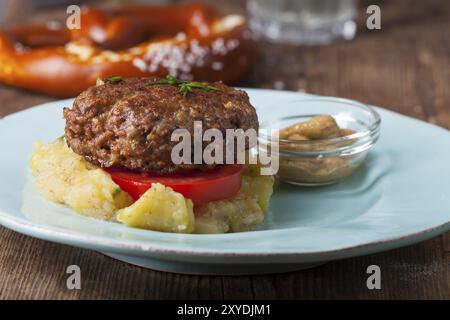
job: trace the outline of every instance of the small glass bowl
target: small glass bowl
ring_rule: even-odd
[[[275,116],[262,123],[259,135],[259,148],[273,157],[279,156],[279,169],[277,174],[280,180],[296,185],[307,186],[317,186],[333,184],[352,174],[364,161],[369,151],[378,139],[380,132],[380,126],[381,120],[379,114],[370,106],[351,100],[327,97],[319,98],[320,97],[297,100],[282,104],[282,107],[273,108]],[[278,139],[278,152],[275,144],[277,140],[273,137],[273,133],[296,123],[308,120],[317,115],[332,115],[340,128],[352,130],[356,133],[341,137],[313,140],[300,140]]]

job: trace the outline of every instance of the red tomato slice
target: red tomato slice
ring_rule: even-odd
[[[160,183],[182,194],[186,198],[191,199],[195,205],[199,205],[214,201],[232,198],[238,193],[241,188],[243,165],[223,165],[211,171],[204,172],[198,171],[180,174],[159,175],[148,173],[140,173],[118,168],[104,168],[104,170],[110,174],[114,182],[130,195],[134,200],[138,199],[151,187],[152,183]]]

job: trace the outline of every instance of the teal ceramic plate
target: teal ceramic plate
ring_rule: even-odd
[[[0,145],[3,151],[0,160],[0,223],[12,230],[38,238],[99,251],[120,260],[158,270],[199,274],[246,274],[280,272],[305,268],[332,260],[373,253],[411,244],[433,237],[450,229],[450,135],[447,130],[379,108],[382,120],[380,140],[370,152],[366,165],[341,183],[321,188],[302,188],[281,184],[273,196],[269,212],[263,225],[257,231],[219,235],[183,235],[141,230],[81,216],[62,206],[48,202],[37,194],[29,178],[27,163],[33,141],[40,139],[50,142],[63,133],[62,107],[71,105],[71,99],[41,105],[0,119]],[[247,90],[262,122],[268,118],[296,112],[283,107],[286,102],[306,97],[298,93],[263,90]]]

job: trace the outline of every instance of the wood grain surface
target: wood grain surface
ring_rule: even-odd
[[[178,298],[197,299],[295,299],[340,298],[411,299],[415,298],[450,299],[450,233],[419,244],[387,252],[329,263],[311,270],[275,275],[228,277],[190,276],[151,271],[119,262],[95,252],[34,239],[0,227],[0,299],[108,299],[125,298],[174,299]],[[239,85],[251,87],[286,89],[356,99],[450,128],[450,1],[444,0],[422,1],[393,0],[389,1],[360,1],[358,34],[354,40],[320,47],[298,47],[283,45],[260,44],[260,55],[253,71]],[[0,117],[53,99],[0,85]],[[382,30],[370,31],[365,28],[365,10],[369,4],[379,4],[382,10]],[[82,289],[71,291],[66,288],[66,267],[72,264],[80,265],[82,272]],[[366,268],[372,264],[380,265],[382,272],[382,290],[368,290],[366,286]],[[47,18],[53,11],[47,9],[32,16],[36,20]],[[54,14],[62,14],[64,9],[57,9]],[[232,5],[243,4],[235,0]]]

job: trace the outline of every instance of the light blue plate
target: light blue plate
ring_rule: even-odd
[[[62,107],[72,105],[70,100],[49,103],[0,119],[0,145],[3,151],[0,160],[0,223],[8,228],[37,238],[100,251],[120,260],[154,269],[174,272],[202,274],[246,274],[280,272],[305,268],[332,260],[373,253],[415,243],[433,237],[450,229],[450,135],[447,130],[379,108],[382,119],[381,138],[371,152],[365,166],[346,180],[333,186],[307,189],[281,184],[273,196],[269,212],[264,223],[257,231],[218,235],[182,235],[135,229],[114,223],[101,221],[77,215],[67,208],[48,202],[37,194],[29,178],[27,163],[33,141],[40,139],[50,142],[63,133]],[[306,96],[298,93],[263,90],[247,90],[262,122],[266,119],[296,112],[292,107],[283,107],[283,103]]]

